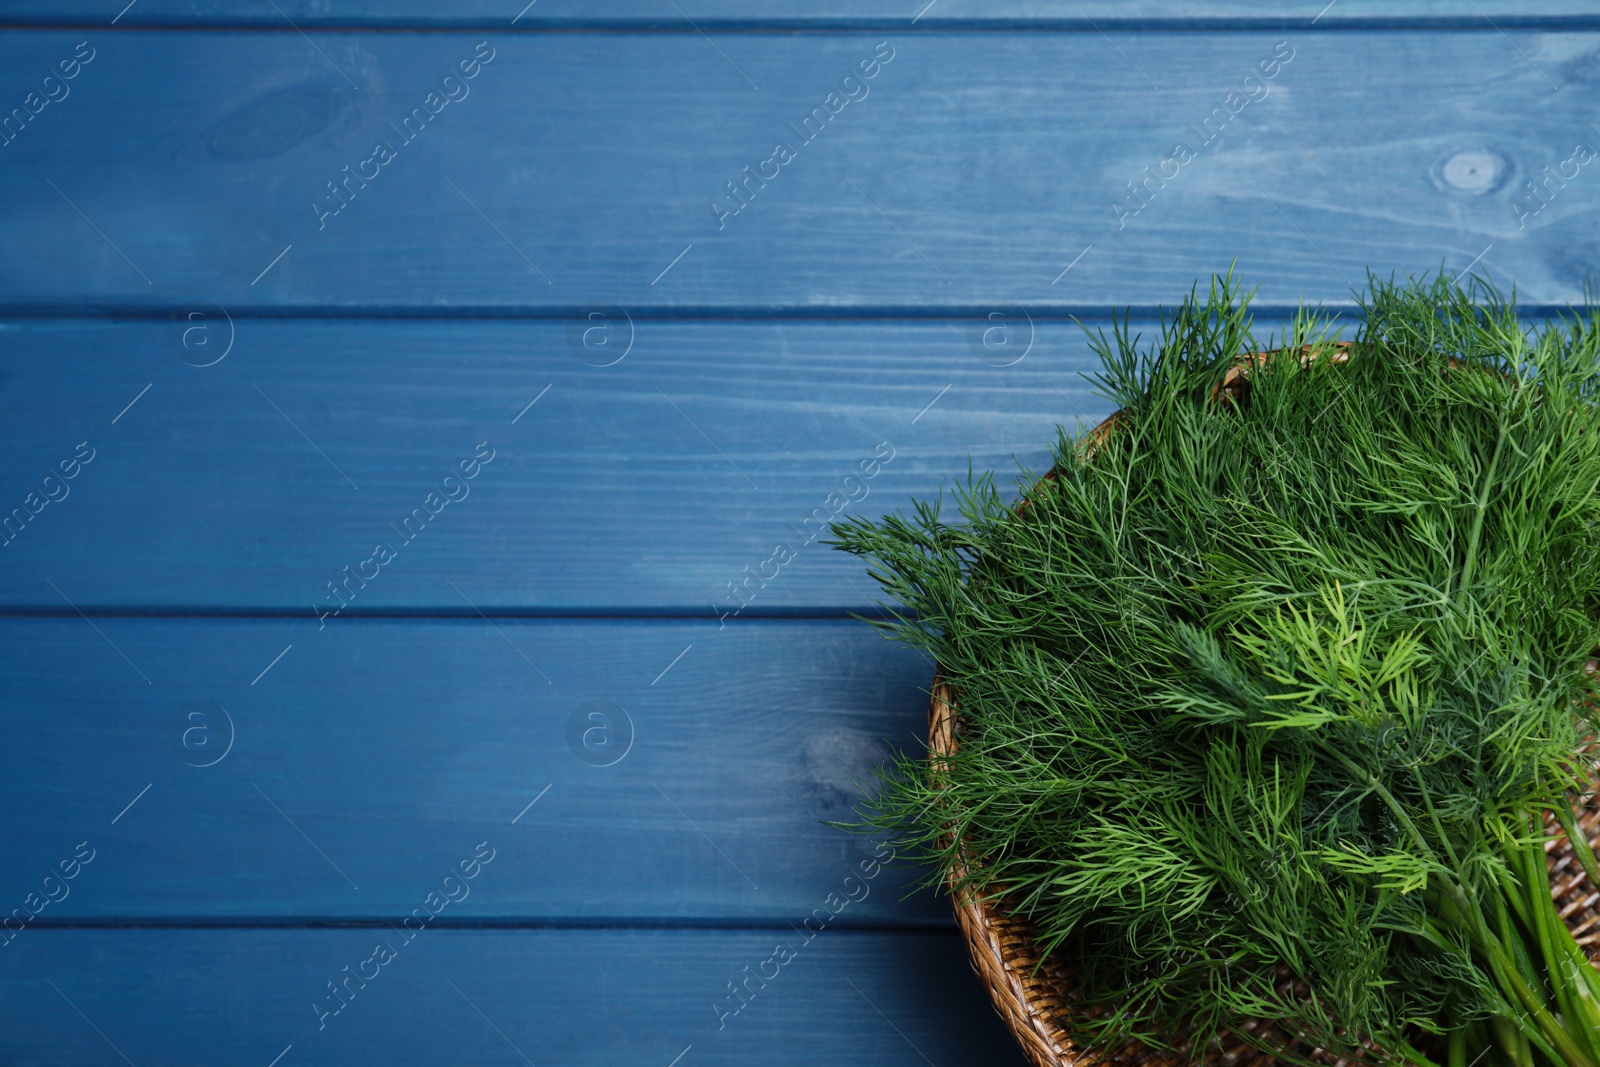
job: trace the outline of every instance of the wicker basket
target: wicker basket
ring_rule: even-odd
[[[968,947],[972,967],[988,989],[996,1009],[1036,1067],[1088,1067],[1093,1063],[1120,1067],[1177,1067],[1190,1062],[1185,1052],[1161,1053],[1135,1043],[1092,1058],[1072,1045],[1062,1023],[1084,1011],[1076,996],[1069,962],[1052,956],[1039,968],[1041,954],[1030,922],[1010,913],[1002,901],[982,900],[958,883],[966,872],[955,868],[950,877],[956,919]],[[1546,845],[1554,899],[1562,916],[1594,962],[1600,962],[1600,897],[1551,819],[1546,828],[1557,835]],[[959,726],[951,690],[942,677],[935,677],[930,708],[930,748],[935,757],[955,751]],[[1205,1063],[1230,1067],[1266,1067],[1275,1061],[1242,1042],[1208,1049]],[[1600,853],[1600,796],[1590,793],[1577,821],[1592,847]]]
[[[1072,1046],[1062,1022],[1083,1015],[1084,1007],[1076,995],[1069,961],[1052,956],[1040,966],[1041,952],[1030,922],[1008,911],[1003,893],[984,900],[960,884],[966,872],[957,866],[949,878],[957,923],[968,945],[971,964],[991,995],[995,1007],[1036,1067],[1090,1067],[1091,1063],[1120,1067],[1176,1067],[1191,1062],[1186,1048],[1168,1054],[1134,1043],[1094,1056]],[[1546,845],[1553,895],[1563,918],[1595,963],[1600,966],[1600,894],[1577,862],[1570,845],[1550,818],[1546,828],[1555,835]],[[930,759],[954,753],[961,725],[953,693],[941,674],[935,674],[930,707]],[[1274,1059],[1241,1042],[1212,1046],[1204,1055],[1205,1064],[1230,1067],[1270,1067]],[[1577,821],[1593,849],[1600,853],[1600,793],[1590,793]],[[1251,361],[1268,358],[1267,352],[1245,355],[1219,386],[1219,393],[1238,396]],[[1103,420],[1084,440],[1090,451],[1115,427],[1120,411]],[[1341,343],[1334,360],[1347,358],[1347,344]]]

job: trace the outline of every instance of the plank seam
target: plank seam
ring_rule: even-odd
[[[870,606],[841,605],[836,607],[807,606],[788,608],[781,606],[754,607],[737,617],[730,613],[725,616],[702,610],[692,611],[676,607],[656,609],[636,607],[604,608],[501,608],[484,611],[465,611],[452,608],[372,608],[347,612],[340,620],[368,622],[489,621],[716,622],[724,618],[732,622],[854,622],[857,616],[887,617],[885,613]],[[104,618],[178,620],[205,620],[226,619],[272,621],[306,619],[305,609],[269,607],[178,607],[135,605],[85,606],[81,614],[43,606],[7,605],[0,609],[0,621],[10,620]]]
[[[244,918],[190,916],[168,917],[85,917],[51,920],[37,919],[27,928],[31,930],[183,929],[202,930],[306,929],[392,929],[393,918],[332,918],[281,916],[248,917]],[[427,929],[480,930],[626,931],[648,930],[787,933],[793,930],[792,920],[657,919],[608,917],[599,919],[491,918],[436,919]],[[842,921],[830,924],[828,930],[864,934],[958,935],[954,919],[928,919],[891,923],[882,921],[849,923]]]
[[[999,304],[968,305],[797,307],[754,307],[654,306],[626,308],[633,321],[700,323],[769,322],[834,322],[969,321],[983,318]],[[454,307],[262,307],[228,311],[233,320],[288,321],[369,320],[440,321],[500,320],[513,321],[583,321],[593,305],[537,307],[460,306]],[[132,322],[180,319],[195,309],[193,305],[146,306],[74,304],[70,305],[0,305],[0,320],[26,320]],[[1034,321],[1083,321],[1106,322],[1129,315],[1136,320],[1153,320],[1174,309],[1167,305],[1085,305],[1042,302],[1025,307]],[[1523,304],[1517,309],[1523,319],[1547,319],[1582,309],[1578,304]],[[1291,318],[1298,309],[1294,305],[1251,304],[1255,319]],[[1356,303],[1325,301],[1318,306],[1358,321],[1360,309]]]
[[[326,34],[408,33],[534,35],[562,34],[671,36],[724,35],[831,35],[893,33],[904,35],[1038,34],[1094,35],[1106,32],[1168,34],[1271,32],[1349,33],[1354,32],[1496,32],[1507,29],[1537,32],[1592,32],[1600,27],[1600,14],[1534,15],[1495,12],[1493,25],[1482,15],[1399,16],[1271,17],[1167,17],[1098,19],[1035,17],[885,19],[879,18],[761,19],[704,18],[689,26],[681,19],[549,19],[512,25],[503,21],[469,20],[448,23],[424,19],[396,18],[381,24],[352,21],[324,21],[302,18],[300,29],[237,18],[215,17],[185,20],[158,16],[148,23],[110,25],[99,19],[10,17],[0,23],[0,30],[44,32],[91,29],[119,33],[222,32],[297,34],[303,29]]]

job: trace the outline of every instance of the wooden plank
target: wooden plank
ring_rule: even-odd
[[[276,5],[219,0],[141,0],[119,12],[119,2],[20,0],[7,6],[6,20],[12,24],[104,26],[113,20],[121,27],[211,26],[310,27],[443,27],[467,25],[532,30],[555,27],[643,27],[693,32],[691,24],[706,29],[734,26],[896,25],[900,29],[913,23],[926,29],[969,28],[1025,21],[1037,25],[1088,29],[1126,26],[1131,23],[1280,23],[1293,25],[1414,20],[1457,20],[1468,25],[1525,25],[1534,19],[1579,19],[1593,15],[1593,8],[1576,0],[1544,0],[1533,6],[1493,0],[1347,0],[1326,6],[1296,2],[1246,3],[1241,0],[1129,0],[1085,0],[1068,7],[1042,0],[935,0],[867,0],[802,3],[797,0],[774,0],[756,7],[740,0],[680,0],[681,13],[646,2],[591,3],[586,0],[544,0],[531,4],[463,0],[446,10],[420,0],[346,3],[334,8],[314,0],[282,0]]]
[[[533,34],[423,33],[168,32],[95,38],[93,61],[3,149],[0,288],[11,307],[296,308],[567,311],[587,305],[850,312],[899,308],[1156,306],[1235,259],[1269,302],[1347,298],[1368,265],[1383,274],[1477,264],[1536,304],[1577,301],[1593,257],[1572,236],[1590,228],[1600,189],[1573,149],[1595,145],[1587,91],[1599,71],[1591,33],[1495,31],[1337,31],[921,34]],[[78,30],[11,33],[0,45],[0,99],[19,103],[86,35]],[[429,119],[427,97],[480,40],[491,60]],[[877,71],[852,104],[830,94],[863,61]],[[815,108],[840,110],[806,138],[789,129]],[[1523,183],[1548,169],[1547,203],[1531,199]],[[396,131],[418,106],[413,141]],[[1244,82],[1264,62],[1274,78]]]
[[[969,969],[962,944],[954,935],[824,931],[807,942],[786,927],[768,931],[424,931],[407,944],[392,930],[176,930],[50,931],[12,947],[0,961],[6,995],[0,999],[0,1049],[9,1065],[150,1063],[267,1065],[282,1053],[280,1067],[347,1063],[626,1064],[685,1067],[745,1064],[939,1067],[1020,1067],[1024,1062]],[[773,976],[751,980],[749,999],[736,1014],[719,1017],[713,1001],[732,1001],[726,983],[743,979],[747,967]],[[320,1017],[310,1005],[339,1006],[327,986],[359,972],[337,1015]],[[778,944],[787,944],[793,958],[766,966]],[[387,941],[386,963],[373,962],[375,943]]]
[[[584,321],[229,321],[21,320],[3,323],[0,466],[0,517],[0,603],[28,610],[174,608],[281,610],[315,631],[317,612],[408,611],[679,612],[714,620],[719,613],[864,609],[874,602],[860,564],[816,541],[830,514],[883,514],[966,476],[968,461],[1010,475],[1013,456],[1042,468],[1058,422],[1096,421],[1110,410],[1078,372],[1097,365],[1076,323],[1018,318],[997,328],[987,320],[852,322],[634,322],[632,351],[612,366],[591,366],[617,350],[568,345]],[[494,458],[465,481],[457,468],[485,441]],[[398,553],[386,566],[369,562],[379,541]],[[608,344],[626,346],[629,327],[620,318]],[[80,442],[94,458],[73,467]]]
[[[883,851],[869,839],[824,826],[824,820],[848,820],[887,743],[911,748],[925,732],[929,662],[853,621],[714,622],[341,620],[320,633],[309,621],[76,617],[0,621],[0,677],[7,678],[10,768],[0,782],[1,914],[24,903],[83,841],[94,855],[58,903],[27,903],[35,924],[174,919],[294,920],[403,919],[484,841],[495,857],[474,889],[440,916],[444,922],[797,922]],[[948,905],[930,893],[901,901],[911,867],[875,877],[840,917],[842,924],[949,925]]]

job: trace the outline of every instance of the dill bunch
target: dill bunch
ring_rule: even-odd
[[[1198,1056],[1225,1034],[1293,1062],[1600,1067],[1600,977],[1553,907],[1544,846],[1562,826],[1597,886],[1600,871],[1573,817],[1595,774],[1592,653],[1600,639],[1600,320],[1581,314],[1529,329],[1498,290],[1483,281],[1368,279],[1357,338],[1341,347],[1327,314],[1302,308],[1278,344],[1257,345],[1247,304],[1230,272],[1162,319],[1159,339],[1144,347],[1125,319],[1090,337],[1103,368],[1092,377],[1121,413],[1091,445],[1060,432],[1051,477],[1020,481],[1024,503],[1010,502],[986,473],[937,498],[873,522],[855,517],[834,525],[834,546],[860,557],[896,605],[869,623],[936,659],[963,720],[958,751],[935,761],[898,753],[850,829],[897,832],[931,866],[930,885],[951,876],[1028,917],[1044,949],[1069,961],[1092,1010],[1070,1023],[1081,1047],[1104,1050],[1132,1041]],[[1233,382],[1239,356],[1273,349]]]

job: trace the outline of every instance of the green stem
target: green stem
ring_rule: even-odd
[[[1557,910],[1553,901],[1543,845],[1545,840],[1540,813],[1531,810],[1527,817],[1531,835],[1524,851],[1528,904],[1539,925],[1539,939],[1544,952],[1546,974],[1568,1027],[1579,1036],[1591,1058],[1600,1058],[1600,1014],[1592,991],[1593,969]]]
[[[1530,986],[1524,982],[1500,944],[1489,937],[1483,946],[1490,961],[1492,969],[1501,983],[1524,1007],[1539,1032],[1543,1035],[1559,1058],[1572,1067],[1595,1067],[1593,1060],[1580,1048],[1573,1038],[1550,1013],[1545,1005]]]
[[[1437,866],[1438,862],[1433,849],[1404,808],[1375,775],[1352,760],[1342,752],[1328,743],[1319,741],[1318,748],[1343,766],[1346,770],[1373,790],[1384,802],[1404,830],[1411,835],[1420,847]]]
[[[1507,857],[1508,868],[1499,893],[1492,895],[1501,943],[1516,966],[1522,979],[1531,988],[1539,982],[1538,973],[1528,948],[1526,937],[1519,935],[1518,928],[1513,927],[1509,907],[1514,908],[1522,930],[1535,931],[1536,922],[1524,898],[1523,882],[1519,873],[1521,866],[1519,854],[1512,852]]]
[[[1573,851],[1593,887],[1600,887],[1600,866],[1569,805],[1560,802],[1554,809],[1557,820],[1563,828]],[[1600,1003],[1600,972],[1595,969],[1582,946],[1573,938],[1568,951],[1580,965],[1577,970],[1588,992],[1589,997]]]
[[[1510,1021],[1500,1017],[1493,1017],[1490,1021],[1499,1043],[1510,1061],[1512,1067],[1533,1067],[1531,1048],[1525,1035]]]
[[[1446,892],[1469,919],[1469,929],[1479,941],[1480,950],[1488,957],[1492,970],[1501,984],[1525,1009],[1538,1030],[1569,1067],[1597,1067],[1595,1059],[1588,1055],[1550,1012],[1543,1001],[1523,978],[1502,943],[1494,937],[1476,900],[1453,877],[1442,877],[1441,881]],[[1454,874],[1453,869],[1441,867],[1431,846],[1400,803],[1375,776],[1326,743],[1319,743],[1319,748],[1368,785],[1384,802],[1404,830],[1414,838],[1438,869]]]
[[[1586,837],[1578,826],[1569,805],[1564,802],[1554,806],[1554,811],[1557,819],[1571,844],[1573,852],[1594,887],[1600,890],[1600,867]]]
[[[1483,526],[1491,487],[1506,439],[1506,426],[1502,423],[1499,427],[1496,444],[1477,499],[1473,524],[1469,537],[1467,553],[1457,588],[1458,593],[1465,590],[1472,580],[1476,567]]]
[[[1544,974],[1544,984],[1553,996],[1556,1008],[1564,1021],[1573,1021],[1574,1009],[1568,983],[1563,980],[1562,956],[1558,950],[1552,919],[1559,923],[1559,917],[1554,915],[1548,896],[1548,884],[1541,877],[1544,859],[1539,837],[1535,836],[1519,849],[1522,881],[1532,923],[1533,944]]]

